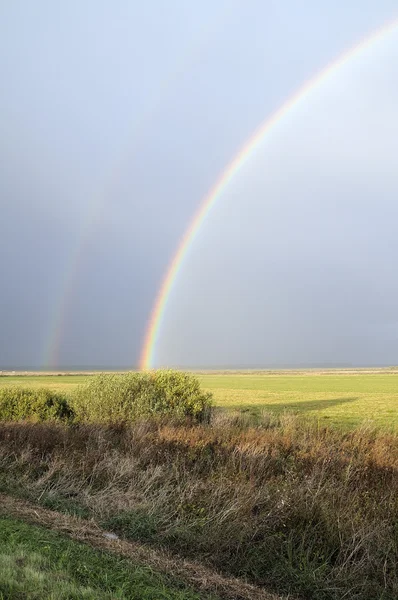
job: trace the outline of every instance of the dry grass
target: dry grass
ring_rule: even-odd
[[[260,586],[270,586],[277,591],[322,600],[381,598],[391,600],[398,598],[398,438],[364,428],[347,433],[322,428],[290,416],[276,417],[264,416],[262,426],[254,427],[221,414],[211,426],[188,427],[144,422],[131,428],[4,424],[0,426],[0,474],[3,488],[51,507],[79,512],[111,527],[124,536],[166,548],[191,560],[200,561],[227,574],[245,578]]]

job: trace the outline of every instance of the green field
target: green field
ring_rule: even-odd
[[[382,369],[369,371],[332,371],[253,372],[244,372],[202,373],[198,374],[203,387],[213,392],[216,406],[234,410],[256,413],[267,410],[279,413],[290,411],[311,415],[322,421],[343,426],[355,426],[365,422],[384,427],[396,427],[398,423],[398,371]],[[81,375],[48,375],[20,376],[16,375],[0,377],[0,385],[48,386],[57,390],[70,391],[85,380],[87,376]]]
[[[369,374],[354,373],[344,374],[336,374],[255,375],[207,375],[202,378],[202,384],[214,393],[217,405],[231,409],[255,411],[270,410],[280,413],[287,411],[309,414],[325,422],[346,426],[357,426],[365,421],[377,425],[388,427],[398,425],[398,374],[375,373]]]

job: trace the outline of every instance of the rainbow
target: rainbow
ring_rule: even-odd
[[[105,178],[96,189],[92,190],[92,198],[77,234],[77,241],[72,251],[65,268],[62,272],[57,296],[53,304],[53,310],[49,320],[49,327],[44,342],[41,364],[48,368],[55,368],[59,363],[59,352],[66,324],[66,316],[75,291],[75,284],[85,251],[96,229],[106,207],[107,200],[113,187],[117,182],[121,172],[140,149],[140,140],[151,120],[161,106],[165,98],[173,90],[173,85],[189,70],[189,66],[207,44],[212,35],[216,34],[225,21],[226,16],[230,13],[230,7],[222,7],[212,18],[199,28],[197,34],[181,54],[178,61],[165,75],[160,82],[153,96],[149,97],[143,111],[135,116],[126,128],[128,132],[121,152],[117,154]]]
[[[235,176],[249,159],[265,137],[291,110],[304,100],[317,88],[342,67],[374,43],[386,36],[398,26],[398,17],[372,32],[356,44],[345,51],[309,80],[290,97],[272,114],[268,117],[252,135],[224,170],[214,185],[202,201],[198,210],[184,234],[168,267],[157,296],[151,313],[142,348],[139,367],[143,369],[149,369],[153,367],[155,351],[161,327],[171,292],[181,270],[188,251],[215,203]]]

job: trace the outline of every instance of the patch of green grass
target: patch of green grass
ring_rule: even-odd
[[[35,387],[48,387],[56,391],[71,391],[81,384],[86,382],[89,376],[85,375],[64,375],[60,376],[56,375],[35,375],[31,376],[17,375],[11,375],[9,376],[4,376],[0,377],[0,387],[4,386],[15,385],[32,388]]]
[[[327,423],[345,427],[356,427],[365,421],[384,428],[396,428],[398,424],[398,374],[363,374],[359,372],[355,374],[283,374],[279,375],[261,374],[230,374],[214,375],[208,374],[200,376],[200,382],[203,388],[213,392],[215,406],[254,413],[264,410],[279,414],[287,411],[309,415]]]
[[[0,518],[0,600],[7,600],[27,598],[34,600],[115,600],[199,600],[199,596],[183,587],[174,584],[149,569],[132,565],[128,560],[94,549],[87,545],[73,541],[43,528],[27,524],[13,519]]]
[[[137,510],[131,511],[120,512],[105,520],[101,525],[105,528],[119,533],[124,537],[140,541],[146,543],[152,543],[156,542],[160,529],[159,525],[156,519],[142,510]]]

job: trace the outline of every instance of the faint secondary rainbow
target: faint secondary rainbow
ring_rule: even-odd
[[[56,368],[60,365],[59,355],[62,339],[65,333],[67,314],[76,290],[76,282],[82,261],[93,235],[96,231],[106,208],[108,198],[111,197],[112,190],[119,180],[122,171],[133,158],[141,149],[142,138],[153,117],[160,108],[173,87],[185,73],[189,72],[190,66],[208,44],[211,37],[216,34],[231,12],[231,6],[221,8],[199,28],[195,36],[181,53],[173,67],[161,80],[152,97],[148,97],[144,110],[135,117],[130,124],[126,124],[126,137],[121,151],[118,151],[106,176],[92,192],[92,198],[77,234],[77,241],[73,247],[64,270],[61,274],[58,292],[55,299],[49,321],[48,331],[43,344],[43,356],[41,363],[43,367]]]
[[[279,121],[283,119],[294,107],[304,100],[320,85],[342,67],[374,43],[386,36],[398,26],[398,17],[375,30],[349,49],[345,51],[309,80],[290,97],[272,114],[266,119],[248,140],[221,174],[215,184],[201,202],[200,206],[183,236],[168,268],[156,298],[150,317],[143,344],[140,360],[140,369],[149,369],[153,367],[154,355],[162,322],[173,285],[177,279],[187,253],[194,241],[202,225],[217,200],[231,181],[248,160],[265,137]]]

